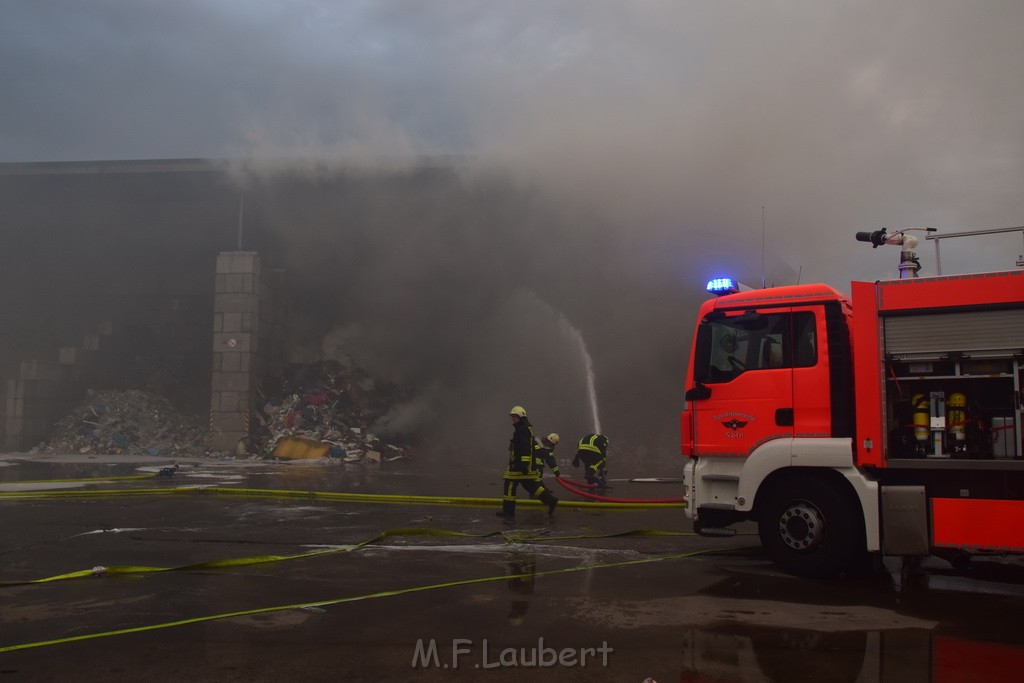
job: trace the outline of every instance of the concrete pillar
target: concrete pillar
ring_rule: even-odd
[[[213,325],[213,354],[210,415],[207,448],[215,452],[234,451],[239,441],[250,433],[258,377],[270,371],[276,371],[275,342],[278,335],[275,325],[275,310],[279,307],[281,278],[272,271],[264,272],[257,252],[220,252],[216,264]]]
[[[20,364],[18,378],[7,381],[5,395],[5,414],[4,451],[21,451],[26,450],[44,440],[59,411],[66,403],[64,393],[65,369],[60,364],[37,361],[25,361]]]

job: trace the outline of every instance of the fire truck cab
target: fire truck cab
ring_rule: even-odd
[[[1024,552],[1024,463],[1022,459],[1021,388],[1024,381],[1024,270],[973,275],[852,283],[852,298],[828,286],[816,284],[739,291],[735,287],[700,308],[689,360],[681,433],[687,513],[698,533],[712,534],[737,521],[754,520],[769,556],[784,569],[801,576],[828,577],[863,564],[870,552],[906,556],[936,554],[959,561],[978,551]]]

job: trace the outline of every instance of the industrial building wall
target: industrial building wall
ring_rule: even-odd
[[[261,359],[243,371],[264,372],[271,356],[279,364],[286,354],[280,265],[293,248],[288,244],[293,207],[357,224],[365,218],[350,207],[386,193],[401,196],[423,190],[423,175],[401,173],[352,177],[340,171],[316,178],[301,172],[239,178],[224,161],[176,160],[0,164],[0,230],[6,246],[0,253],[0,405],[6,410],[0,424],[0,447],[24,451],[44,438],[48,426],[89,389],[122,388],[143,389],[170,399],[178,408],[201,415],[247,410],[248,397],[234,394],[235,386],[222,386],[227,375]],[[259,253],[256,280],[220,270],[218,254],[243,249]],[[273,349],[258,357],[217,346],[234,333],[259,334],[263,344],[276,323]],[[251,333],[250,313],[225,309],[223,297],[250,287],[260,302],[251,314],[261,320],[261,329]],[[347,250],[340,261],[331,253],[322,253],[319,265],[305,258],[303,268],[329,278],[331,269],[351,268],[353,252]],[[307,324],[301,333],[318,340],[335,324],[330,315],[314,316],[306,299],[300,306]],[[340,290],[317,289],[315,308],[339,310]],[[317,327],[307,326],[315,316],[321,319]]]
[[[289,283],[287,360],[302,363],[327,357],[360,367],[385,380],[413,388],[414,395],[390,421],[405,430],[427,429],[433,442],[492,439],[490,418],[507,410],[506,402],[526,401],[550,428],[569,434],[587,433],[596,421],[587,394],[581,339],[592,357],[603,429],[636,452],[674,452],[680,378],[689,317],[700,296],[680,291],[680,271],[669,249],[615,239],[608,219],[492,169],[469,168],[466,160],[442,160],[400,169],[349,169],[308,163],[259,168],[202,160],[0,164],[0,232],[5,240],[0,255],[0,382],[8,406],[8,380],[22,380],[22,362],[60,363],[63,348],[96,360],[80,387],[152,387],[195,415],[206,416],[213,404],[213,363],[243,363],[242,356],[215,356],[214,338],[217,256],[222,252],[258,252],[263,270],[285,269]],[[112,330],[90,354],[85,338],[109,321]],[[698,259],[702,241],[687,240],[685,253]],[[221,410],[239,397],[218,396]]]
[[[0,164],[0,230],[6,246],[0,253],[0,373],[6,418],[0,422],[0,445],[23,451],[38,442],[59,413],[80,399],[86,388],[129,386],[163,394],[182,407],[197,412],[206,408],[211,363],[210,345],[215,260],[220,250],[232,248],[237,238],[239,193],[219,165],[208,162],[175,161],[90,164]]]

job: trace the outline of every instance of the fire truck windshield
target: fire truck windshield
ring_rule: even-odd
[[[816,347],[814,314],[809,312],[752,314],[748,313],[705,320],[699,334],[708,339],[708,343],[698,344],[693,377],[704,383],[725,383],[748,371],[813,366],[816,362]]]

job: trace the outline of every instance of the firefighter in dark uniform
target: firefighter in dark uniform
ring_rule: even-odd
[[[606,481],[606,469],[608,437],[598,434],[586,434],[579,442],[577,451],[573,461],[573,467],[579,467],[580,463],[584,465],[586,482],[602,489],[607,488]]]
[[[543,476],[545,465],[550,468],[552,474],[557,477],[560,476],[559,469],[554,453],[555,448],[560,439],[558,433],[551,433],[541,439],[541,443],[535,450],[534,464],[539,476]]]
[[[535,465],[536,453],[538,446],[524,408],[520,406],[514,406],[510,412],[514,428],[513,436],[510,441],[508,469],[503,476],[504,487],[501,511],[496,514],[509,520],[514,517],[516,502],[516,491],[520,484],[533,497],[540,499],[548,508],[549,515],[553,514],[558,501],[542,484],[540,474]]]

